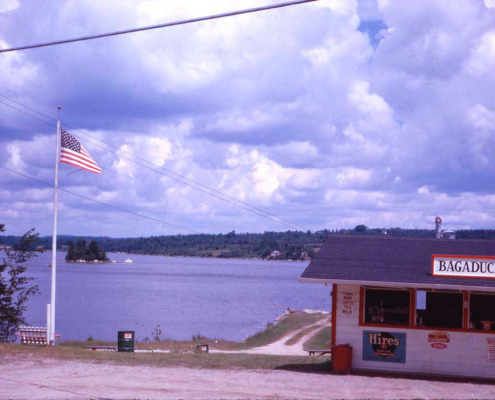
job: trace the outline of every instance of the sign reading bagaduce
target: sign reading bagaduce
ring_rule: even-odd
[[[495,279],[495,257],[483,256],[460,256],[438,255],[432,255],[432,276],[459,277],[482,278],[490,278]]]
[[[376,361],[398,363],[406,363],[406,333],[388,332],[364,331],[363,334],[363,360],[368,361]]]

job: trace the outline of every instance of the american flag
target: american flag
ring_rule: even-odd
[[[60,162],[75,166],[97,174],[101,173],[103,171],[92,158],[77,139],[63,130],[61,130],[61,147]]]

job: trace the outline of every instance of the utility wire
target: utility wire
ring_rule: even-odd
[[[128,210],[121,207],[117,206],[97,200],[93,198],[76,193],[64,188],[58,187],[58,190],[60,190],[78,197],[116,209],[120,211],[124,212],[143,218],[164,224],[170,226],[194,233],[199,234],[202,232],[200,232],[178,225],[166,222],[153,217],[151,217]],[[54,188],[54,185],[30,176],[19,172],[10,168],[0,165],[0,168],[4,169],[18,175],[32,180],[50,187]]]
[[[94,146],[101,148],[129,161],[167,177],[188,186],[242,209],[278,223],[290,228],[298,227],[308,231],[309,228],[285,219],[229,195],[225,194],[218,190],[207,186],[181,175],[167,169],[143,158],[97,138],[79,130],[80,129],[72,128],[82,134],[107,146],[117,149],[118,152],[123,152],[159,169],[152,168],[135,160],[90,141]],[[1,96],[17,104],[41,115],[56,122],[56,119],[27,106],[7,96],[0,93]],[[0,102],[33,118],[52,126],[54,125],[40,119],[1,101]],[[62,123],[62,125],[73,128],[70,125]],[[88,140],[77,135],[73,135],[79,138]]]
[[[164,167],[143,158],[128,151],[119,148],[111,144],[94,137],[73,127],[73,129],[95,140],[105,144],[107,146],[117,149],[118,153],[105,148],[108,151],[120,157],[135,163],[141,166],[152,170],[162,175],[214,197],[235,206],[274,221],[292,229],[298,227],[308,231],[309,229],[301,225],[288,220],[262,209],[215,189],[200,183],[184,176],[176,173]],[[125,153],[137,159],[153,166],[152,169],[148,166],[138,162],[134,158],[133,160],[119,153]],[[98,147],[103,148],[95,143],[91,142],[94,145]],[[62,124],[66,126],[70,126],[66,124]],[[227,200],[229,199],[234,201],[234,202]],[[155,169],[156,166],[159,170]],[[250,208],[243,207],[245,206]]]
[[[47,121],[45,121],[27,112],[17,108],[11,105],[0,100],[0,104],[2,104],[13,109],[26,115],[36,120],[52,127],[56,127],[57,126],[52,123]],[[2,96],[7,98],[7,97],[0,94]],[[48,117],[51,119],[54,119],[50,117]],[[29,110],[29,107],[25,107],[28,108]]]
[[[45,114],[41,112],[22,103],[21,103],[14,99],[4,94],[0,93],[0,96],[14,103],[27,109],[55,122],[57,121],[57,119]],[[37,119],[36,117],[35,117],[20,110],[15,108],[12,106],[6,103],[0,101],[3,104],[22,112],[31,117]],[[53,125],[40,119],[38,119],[40,121],[48,124],[51,126]]]
[[[196,18],[166,23],[144,27],[93,35],[70,39],[48,42],[39,44],[22,46],[18,47],[0,50],[0,53],[30,49],[50,46],[95,39],[132,33],[143,31],[169,27],[216,19],[250,13],[291,6],[310,2],[319,1],[317,0],[298,0],[300,1],[295,1],[260,7],[219,14]]]

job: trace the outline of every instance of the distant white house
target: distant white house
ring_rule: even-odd
[[[274,251],[273,250],[270,254],[270,257],[279,257],[281,254],[281,252],[277,250]]]

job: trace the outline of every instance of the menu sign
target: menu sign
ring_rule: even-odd
[[[353,292],[343,292],[343,295],[341,305],[341,314],[345,316],[351,316],[353,315],[354,305],[355,301]]]
[[[491,362],[495,361],[495,338],[487,338],[487,361],[491,361]]]
[[[495,279],[495,257],[483,256],[461,256],[439,255],[432,255],[432,275],[435,276],[451,277],[474,278],[490,278]]]

